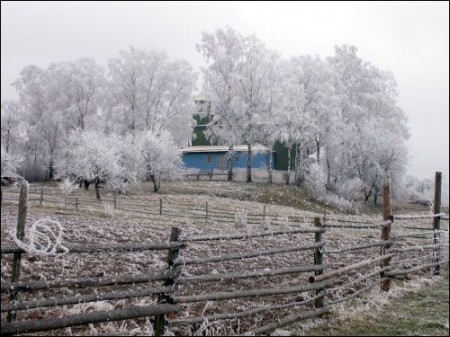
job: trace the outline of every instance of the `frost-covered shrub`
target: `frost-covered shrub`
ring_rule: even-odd
[[[336,194],[341,197],[348,200],[355,200],[360,196],[362,191],[363,191],[364,186],[360,179],[358,178],[352,178],[350,179],[345,181],[336,186]]]
[[[245,211],[241,210],[235,213],[235,217],[236,227],[237,227],[241,228],[246,226],[247,224],[247,214]]]
[[[309,171],[306,175],[305,180],[305,186],[308,192],[313,199],[318,201],[324,198],[326,193],[325,185],[326,183],[326,175],[323,171],[322,167],[318,163],[314,163],[310,165]]]
[[[63,179],[61,183],[58,184],[58,186],[62,193],[66,196],[71,194],[72,192],[76,187],[76,185],[68,178],[64,179]]]
[[[288,216],[278,216],[278,220],[280,228],[283,229],[288,229],[290,226],[290,224]]]
[[[113,216],[115,213],[114,206],[111,204],[108,203],[104,204],[104,211],[105,215]]]
[[[116,176],[111,179],[107,180],[107,185],[111,190],[116,192],[117,193],[126,194],[130,189],[132,190],[133,189],[132,184],[134,184],[134,179],[130,180],[121,178]],[[132,181],[131,183],[129,182]]]
[[[358,213],[359,212],[356,206],[353,201],[350,201],[337,195],[329,193],[327,193],[323,201],[326,205],[332,206],[336,208],[340,211],[354,212]]]
[[[271,226],[271,218],[267,216],[262,220],[262,226],[263,230],[270,230]]]

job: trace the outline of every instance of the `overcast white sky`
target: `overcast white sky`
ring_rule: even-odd
[[[308,54],[324,57],[333,55],[333,47],[344,43],[356,45],[359,57],[383,70],[392,70],[398,83],[400,107],[407,113],[412,137],[409,142],[410,154],[410,173],[422,178],[434,178],[434,171],[442,171],[447,184],[449,175],[449,2],[266,2],[39,2],[21,2],[1,1],[1,101],[18,98],[10,84],[25,66],[33,64],[46,68],[51,62],[76,60],[81,57],[92,57],[106,67],[108,58],[117,56],[119,51],[132,45],[138,48],[154,48],[166,50],[171,58],[186,58],[196,69],[205,64],[195,45],[200,42],[202,31],[212,32],[217,28],[222,28],[228,25],[245,35],[253,33],[270,48],[280,51],[283,57]]]

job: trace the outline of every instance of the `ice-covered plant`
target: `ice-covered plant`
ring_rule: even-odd
[[[64,179],[57,185],[63,194],[64,195],[66,196],[71,194],[72,192],[76,187],[74,183],[68,178]]]
[[[245,227],[247,224],[247,214],[245,211],[241,210],[240,210],[235,213],[235,218],[236,226],[240,228]]]
[[[285,229],[289,228],[290,224],[288,216],[278,216],[278,220],[280,227],[280,228]]]
[[[109,203],[105,203],[107,204],[104,204],[104,213],[109,216],[113,216],[115,212],[113,205]]]
[[[267,216],[262,220],[262,226],[264,230],[270,230],[271,226],[271,218]]]

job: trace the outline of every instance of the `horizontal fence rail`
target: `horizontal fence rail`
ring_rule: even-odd
[[[37,332],[38,331],[45,331],[77,325],[122,320],[168,313],[175,312],[181,310],[179,306],[167,304],[162,305],[154,305],[116,310],[84,313],[61,318],[35,321],[30,321],[6,323],[2,323],[1,328],[1,334],[9,335],[13,334]]]

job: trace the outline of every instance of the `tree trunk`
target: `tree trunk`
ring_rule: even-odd
[[[7,137],[6,142],[6,153],[9,153],[10,136],[10,130],[9,121],[10,117],[9,116],[8,123]]]
[[[296,150],[295,167],[295,179],[297,187],[299,187],[301,186],[303,182],[303,178],[301,170],[301,159],[302,161],[301,154],[301,147],[297,142],[296,146]]]
[[[291,145],[289,144],[287,148],[288,152],[288,160],[287,171],[286,184],[289,185],[290,183],[290,178],[291,162]]]
[[[150,174],[150,178],[154,186],[154,192],[157,193],[159,189],[159,187],[156,181],[156,178],[154,174]]]
[[[233,160],[234,154],[233,150],[233,146],[232,144],[229,148],[228,157],[228,174],[227,181],[232,181],[233,177],[233,167],[234,165]]]
[[[251,144],[248,144],[248,148],[247,165],[247,183],[251,183],[252,181],[251,173],[252,167],[252,157]]]
[[[328,156],[328,149],[327,152],[327,157],[326,161],[327,169],[327,185],[329,189],[331,186],[331,172],[330,174],[331,169],[330,169],[331,167],[330,162]]]
[[[372,193],[372,189],[371,188],[368,192],[368,193],[365,194],[365,203],[367,203]]]
[[[48,180],[52,180],[54,177],[54,167],[53,158],[51,158],[49,164],[49,171]]]
[[[317,164],[320,164],[320,142],[316,140],[316,154]]]
[[[79,117],[79,125],[82,131],[84,131],[85,127],[84,118],[84,114],[80,112]]]
[[[374,205],[377,205],[378,192],[379,192],[378,188],[375,184],[374,189]]]
[[[101,199],[100,196],[100,182],[98,178],[97,178],[95,182],[95,189],[96,197],[99,201]]]
[[[89,190],[89,188],[90,182],[86,179],[83,180],[84,184],[84,188],[85,190]]]
[[[271,148],[273,148],[270,145],[268,152],[268,176],[269,174],[268,180],[269,184],[272,184],[273,182],[273,161]]]

